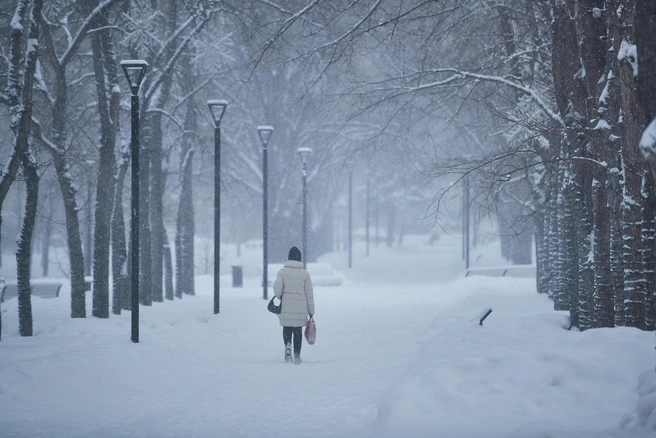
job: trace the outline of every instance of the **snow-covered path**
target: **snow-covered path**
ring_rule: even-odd
[[[18,337],[15,300],[3,304],[3,341],[0,345],[0,437],[391,437],[398,436],[575,437],[617,426],[623,413],[632,411],[636,399],[635,386],[639,372],[653,365],[653,334],[624,329],[591,331],[580,334],[559,329],[559,314],[551,310],[548,300],[533,293],[531,280],[495,279],[456,279],[462,271],[457,240],[435,248],[420,246],[378,252],[366,261],[360,259],[342,287],[316,287],[318,337],[315,346],[303,345],[303,365],[284,364],[281,329],[275,316],[267,312],[257,279],[247,279],[243,289],[232,288],[227,275],[222,287],[221,314],[212,316],[212,277],[198,277],[198,296],[141,308],[140,344],[130,343],[130,312],[106,319],[70,320],[68,296],[52,300],[33,299],[36,337]],[[473,319],[487,304],[496,309],[483,329]],[[343,270],[344,253],[327,256],[326,261]]]
[[[36,336],[26,340],[7,334],[15,329],[14,302],[5,303],[5,339],[0,354],[9,358],[0,364],[1,386],[2,436],[21,436],[27,420],[32,425],[24,436],[54,436],[58,430],[62,436],[217,436],[268,436],[328,436],[342,429],[376,418],[375,404],[391,381],[401,374],[423,341],[421,333],[448,303],[432,283],[403,284],[403,258],[396,272],[399,282],[375,281],[373,287],[347,281],[341,287],[316,287],[318,339],[316,346],[303,345],[303,365],[284,364],[281,330],[276,317],[268,313],[256,280],[247,281],[243,289],[233,289],[226,278],[222,292],[221,315],[212,315],[211,277],[198,277],[199,296],[141,309],[140,344],[129,343],[130,312],[104,321],[93,318],[82,320],[67,320],[68,306],[67,297],[51,300],[34,299]],[[462,263],[455,257],[454,266]]]

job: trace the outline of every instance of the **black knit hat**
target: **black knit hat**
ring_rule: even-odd
[[[295,246],[294,246],[290,249],[288,257],[289,260],[293,260],[301,262],[302,258],[302,255],[300,250]]]

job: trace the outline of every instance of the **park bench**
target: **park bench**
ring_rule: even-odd
[[[57,282],[38,282],[36,283],[32,283],[31,288],[31,295],[43,298],[55,298],[59,296],[59,293],[63,283]],[[18,293],[18,288],[17,283],[10,282],[3,285],[0,294],[0,302],[4,302],[9,299],[17,297]]]
[[[343,281],[343,277],[333,269],[329,263],[308,263],[306,267],[311,277],[313,286],[337,286],[341,285]],[[268,264],[268,284],[272,285],[276,278],[277,273],[283,266],[283,264]]]
[[[506,265],[508,266],[488,267],[472,267],[467,270],[465,276],[481,276],[504,277],[527,278],[535,278],[536,274],[536,265]]]

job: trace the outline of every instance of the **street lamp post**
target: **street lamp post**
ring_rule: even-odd
[[[297,151],[302,163],[302,182],[303,186],[302,191],[302,201],[303,205],[302,209],[302,235],[303,257],[306,267],[309,260],[307,249],[307,163],[309,158],[312,153],[311,149],[307,147],[300,147]]]
[[[145,60],[123,60],[121,65],[130,87],[131,93],[131,208],[131,298],[132,305],[131,314],[131,339],[133,343],[139,343],[139,196],[140,192],[139,171],[139,89],[148,65]]]
[[[214,310],[214,314],[218,314],[220,310],[220,181],[221,147],[221,131],[220,124],[228,103],[224,100],[208,100],[207,103],[213,119],[215,129],[214,170]]]
[[[268,172],[267,151],[267,147],[270,137],[275,129],[270,126],[258,126],[257,130],[262,143],[263,153],[263,159],[262,163],[263,167],[263,299],[268,300],[268,216]]]
[[[368,257],[370,254],[370,175],[367,171],[366,195],[366,256]]]
[[[465,266],[467,272],[470,265],[470,210],[471,206],[470,191],[469,175],[464,175],[464,194],[463,192],[464,199],[464,228],[463,233]]]
[[[353,186],[352,182],[355,163],[352,157],[351,157],[346,160],[345,166],[348,173],[348,268],[351,269],[352,267],[352,245],[353,241],[352,236],[352,231],[353,225],[352,221],[353,203]]]
[[[348,187],[349,191],[348,206],[348,262],[348,268],[351,269],[352,267],[352,216],[353,204],[352,200],[353,196],[353,189],[352,184],[353,172],[352,167],[349,170],[349,174]]]

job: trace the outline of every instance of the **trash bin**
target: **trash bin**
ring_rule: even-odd
[[[240,265],[233,265],[232,268],[232,286],[235,287],[242,287],[243,285],[243,267]]]

